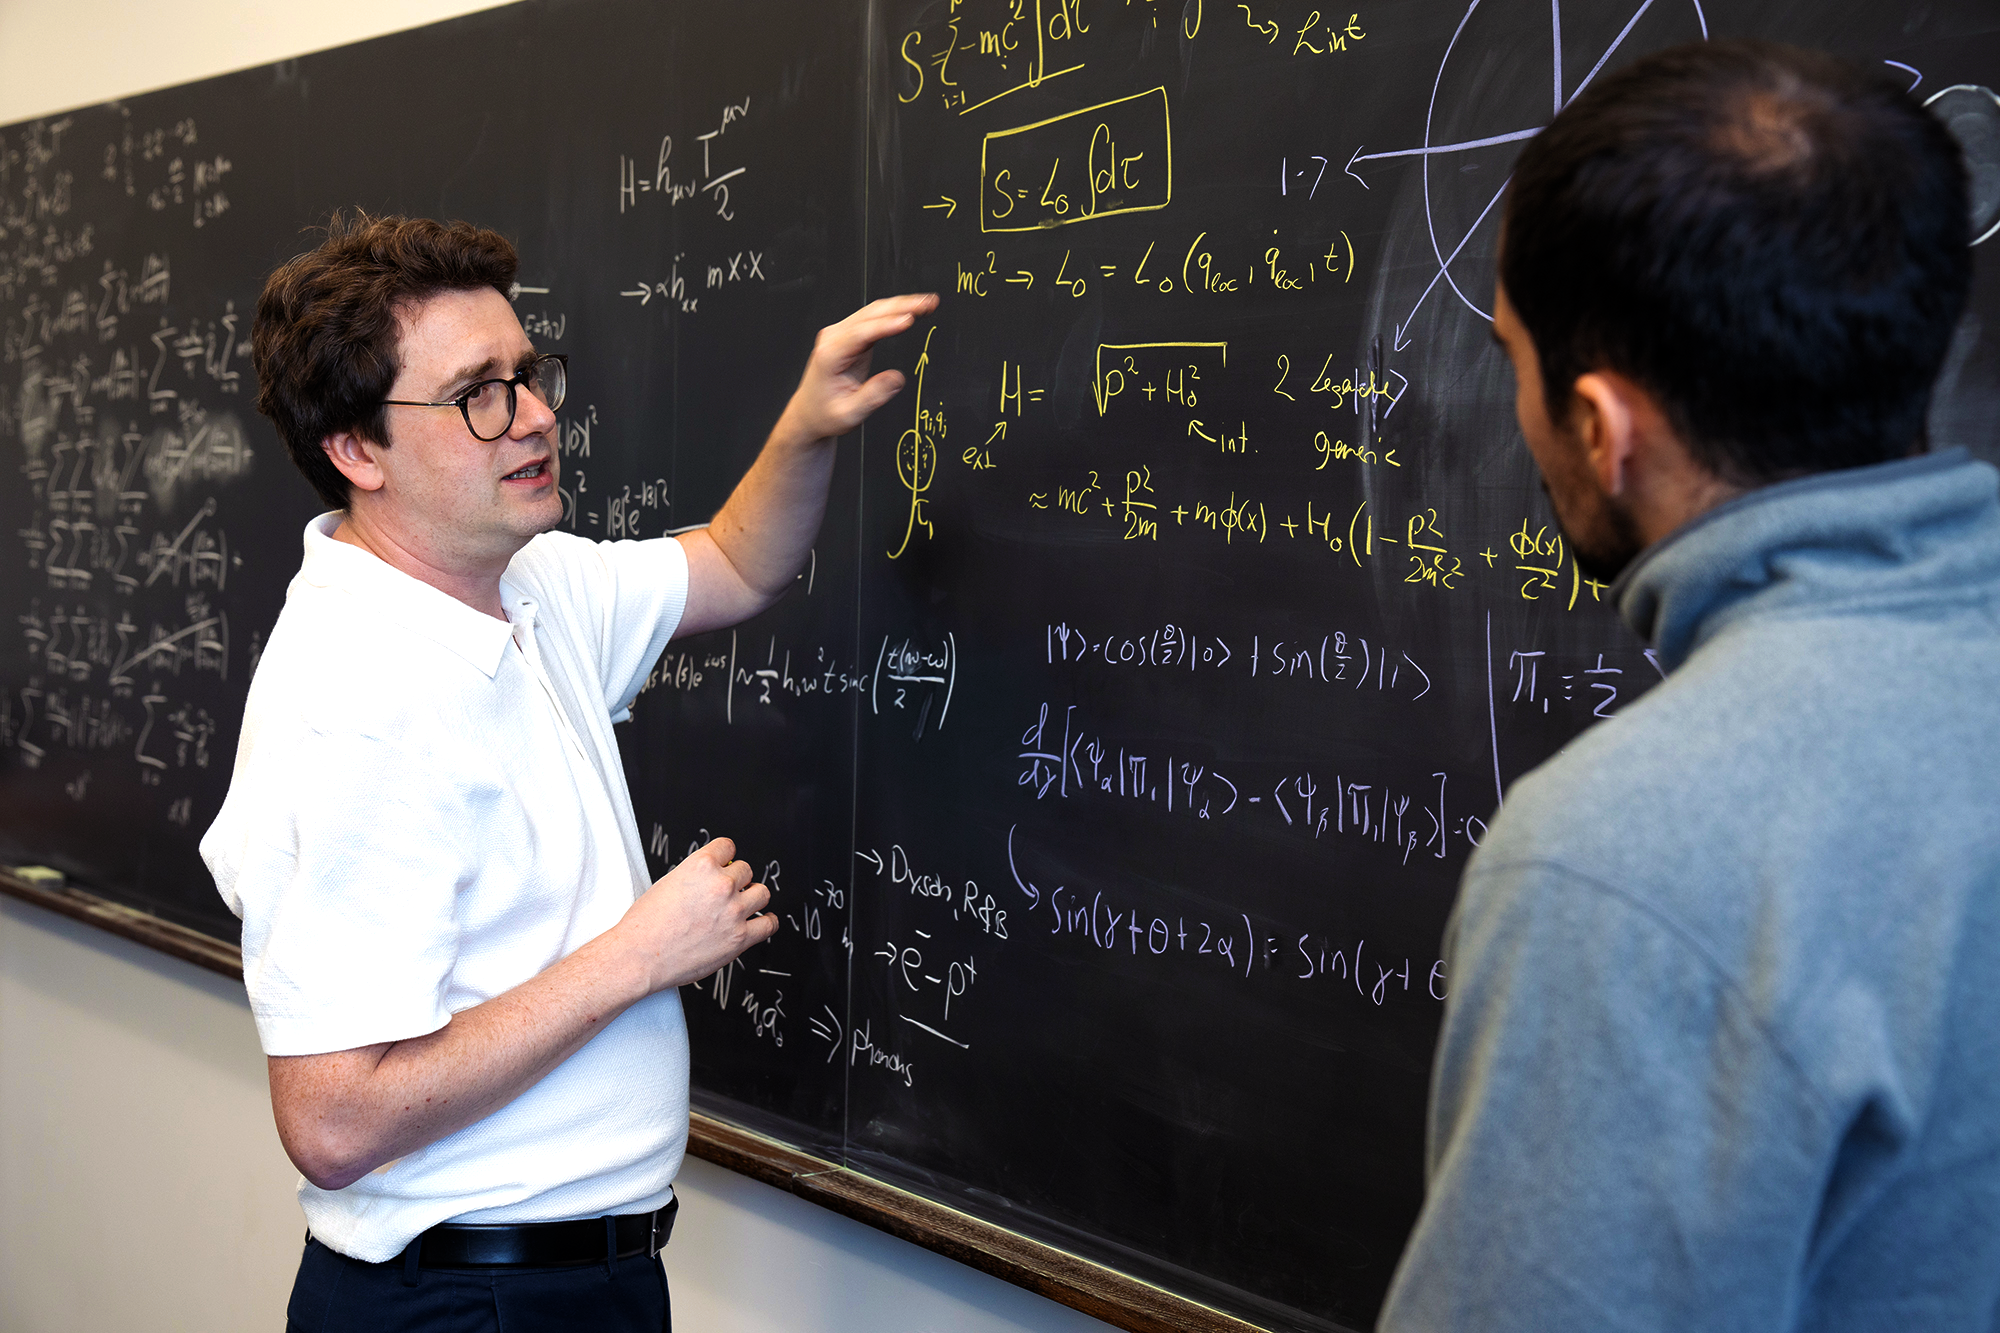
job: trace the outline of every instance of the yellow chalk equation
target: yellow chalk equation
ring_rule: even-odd
[[[1313,395],[1326,395],[1328,407],[1335,410],[1374,399],[1385,400],[1389,405],[1383,419],[1391,414],[1409,385],[1409,379],[1391,368],[1378,381],[1376,369],[1351,368],[1343,378],[1336,379],[1331,364],[1333,354],[1328,352],[1321,367],[1308,384],[1294,384],[1303,392]],[[1272,390],[1274,394],[1295,402],[1297,398],[1286,387],[1294,367],[1288,354],[1280,354],[1275,360],[1278,376]],[[1394,377],[1396,383],[1392,385],[1387,377]]]
[[[1296,503],[1232,490],[1225,494],[1183,494],[1170,506],[1156,494],[1150,466],[1126,472],[1121,491],[1105,484],[1095,470],[1079,486],[1058,486],[1054,492],[1030,491],[1027,506],[1084,520],[1110,520],[1120,541],[1159,541],[1162,536],[1219,539],[1224,545],[1280,546],[1302,542],[1324,547],[1336,560],[1362,570],[1380,569],[1405,584],[1447,592],[1458,590],[1473,569],[1450,547],[1435,507],[1416,510],[1385,528],[1375,520],[1372,503],[1364,500],[1350,509],[1330,509],[1306,497],[1302,516]]]
[[[1350,50],[1350,44],[1364,41],[1368,34],[1360,27],[1359,13],[1352,13],[1345,24],[1323,22],[1322,12],[1315,9],[1297,30],[1282,29],[1292,42],[1289,54],[1296,56],[1303,54],[1320,55]],[[1264,38],[1267,44],[1277,44],[1281,33],[1280,22],[1275,19],[1260,19],[1248,4],[1238,4],[1237,8],[1244,14],[1246,26]]]
[[[1141,465],[1123,473],[1122,482],[1093,469],[1076,474],[1074,483],[1026,492],[1027,509],[1045,512],[1057,525],[1082,525],[1115,542],[1218,541],[1221,545],[1275,551],[1317,547],[1327,553],[1335,570],[1347,567],[1396,583],[1437,593],[1454,593],[1475,580],[1506,581],[1521,599],[1555,605],[1571,611],[1603,603],[1608,585],[1583,573],[1558,530],[1525,519],[1506,539],[1468,554],[1449,538],[1439,508],[1424,506],[1398,509],[1379,521],[1373,500],[1328,505],[1316,497],[1254,494],[1178,483],[1169,496],[1157,495],[1152,467]],[[1333,449],[1333,456],[1362,460],[1369,451]]]
[[[1350,283],[1357,266],[1357,255],[1345,231],[1337,229],[1322,255],[1316,246],[1302,254],[1288,252],[1275,243],[1251,242],[1264,247],[1259,258],[1253,247],[1248,254],[1218,257],[1222,242],[1210,242],[1210,231],[1198,231],[1184,249],[1174,237],[1164,250],[1157,236],[1127,250],[1041,252],[1039,268],[1015,267],[1018,258],[1002,259],[998,250],[986,250],[970,266],[958,259],[953,288],[957,295],[980,298],[1009,294],[1058,293],[1081,299],[1093,282],[1120,283],[1128,279],[1142,290],[1200,295],[1229,296],[1271,288],[1281,293],[1306,293],[1315,285],[1319,271],[1328,272],[1330,282]]]
[[[1463,561],[1448,549],[1436,509],[1430,507],[1409,517],[1403,525],[1401,537],[1391,537],[1377,529],[1370,502],[1364,500],[1350,515],[1343,535],[1334,514],[1322,510],[1316,515],[1309,500],[1304,528],[1308,537],[1323,541],[1333,553],[1346,552],[1357,568],[1363,567],[1364,558],[1375,559],[1379,547],[1399,547],[1401,551],[1380,553],[1410,563],[1402,582],[1452,591],[1466,574]],[[1297,536],[1289,514],[1282,526],[1290,536]]]
[[[916,389],[912,425],[901,434],[894,449],[898,479],[909,494],[909,507],[905,533],[899,547],[887,553],[890,559],[898,559],[907,550],[917,528],[922,526],[927,539],[934,537],[934,526],[925,515],[926,495],[935,476],[940,445],[946,433],[946,423],[942,408],[933,409],[926,406],[924,394],[931,339],[937,330],[935,326],[927,332],[915,370]]]
[[[1547,591],[1562,597],[1561,576],[1567,563],[1569,576],[1565,609],[1574,610],[1582,592],[1587,588],[1592,602],[1600,602],[1607,585],[1601,581],[1583,576],[1576,560],[1566,555],[1564,536],[1543,524],[1531,531],[1525,517],[1519,527],[1507,540],[1516,558],[1515,571],[1529,576],[1520,583],[1519,594],[1523,600],[1542,601]],[[1491,567],[1496,556],[1490,549],[1483,554]]]
[[[1520,599],[1557,605],[1570,612],[1603,603],[1608,585],[1583,573],[1558,530],[1526,519],[1504,540],[1467,554],[1447,536],[1445,521],[1436,507],[1408,507],[1379,522],[1371,499],[1328,506],[1318,497],[1250,494],[1180,484],[1168,498],[1157,495],[1152,467],[1142,465],[1125,472],[1120,482],[1092,469],[1077,475],[1076,484],[1026,492],[1027,508],[1048,513],[1059,524],[1082,524],[1117,542],[1210,541],[1275,551],[1310,546],[1324,549],[1336,568],[1347,567],[1416,588],[1450,594],[1475,579],[1506,580]],[[1368,451],[1335,447],[1331,456],[1367,461]]]
[[[1367,444],[1350,445],[1343,439],[1333,439],[1324,431],[1316,431],[1313,445],[1321,458],[1314,471],[1324,471],[1330,461],[1352,461],[1358,464],[1370,466],[1386,462],[1388,466],[1400,468],[1404,465],[1397,459],[1394,446],[1382,451]]]
[[[1102,483],[1100,471],[1088,470],[1088,479],[1077,487],[1059,486],[1054,493],[1031,491],[1026,499],[1029,509],[1058,511],[1081,518],[1093,518],[1098,511],[1120,527],[1119,541],[1159,541],[1162,522],[1171,517],[1175,528],[1218,536],[1228,545],[1240,538],[1261,543],[1268,537],[1271,525],[1263,501],[1231,492],[1226,502],[1195,498],[1192,505],[1184,501],[1162,514],[1149,465],[1125,472],[1121,497]]]
[[[1129,389],[1135,388],[1150,400],[1163,391],[1168,400],[1190,408],[1198,406],[1200,382],[1199,360],[1189,361],[1182,353],[1219,353],[1221,365],[1227,367],[1227,341],[1176,341],[1123,344],[1099,344],[1096,349],[1093,389],[1100,418],[1108,412],[1111,402]],[[1177,364],[1166,367],[1156,353],[1169,352]],[[1142,366],[1156,371],[1141,383]],[[1106,364],[1106,353],[1112,353],[1110,365]]]
[[[1020,232],[1166,207],[1172,198],[1172,143],[1170,109],[1165,87],[1159,88],[984,136],[981,152],[980,223],[982,232]]]
[[[897,92],[898,103],[911,104],[922,95],[928,82],[923,63],[933,65],[936,90],[945,107],[962,116],[1022,90],[1038,88],[1048,81],[1085,68],[1081,62],[1054,71],[1048,68],[1051,45],[1072,44],[1090,30],[1081,13],[1081,0],[1053,0],[1045,14],[1043,0],[1024,0],[1013,0],[1001,6],[994,26],[961,31],[960,0],[952,0],[941,34],[934,32],[931,53],[926,57],[922,30],[908,30],[899,44],[900,65],[896,74],[906,90]],[[972,101],[974,91],[953,74],[952,59],[960,51],[977,53],[972,69],[958,71],[979,85],[979,100]]]
[[[1099,471],[1090,469],[1087,481],[1077,487],[1059,486],[1055,492],[1030,492],[1027,499],[1029,508],[1045,510],[1052,507],[1072,515],[1089,518],[1100,506],[1106,518],[1115,518],[1124,527],[1122,540],[1157,540],[1159,528],[1154,516],[1158,503],[1148,498],[1153,494],[1151,467],[1142,467],[1125,473],[1122,501],[1114,499],[1110,490],[1101,484]]]

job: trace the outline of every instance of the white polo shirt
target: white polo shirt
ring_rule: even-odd
[[[650,881],[613,732],[684,611],[688,564],[677,540],[598,543],[554,532],[534,539],[513,559],[501,584],[504,624],[330,536],[340,516],[328,513],[306,526],[304,561],[253,677],[229,795],[200,847],[223,897],[243,922],[245,981],[266,1054],[314,1054],[421,1036],[544,970],[614,924]],[[518,1099],[472,1125],[332,1193],[300,1181],[299,1196],[313,1234],[335,1250],[369,1262],[392,1258],[421,1230],[443,1220],[485,1223],[553,1220],[652,1210],[668,1201],[688,1134],[688,1050],[679,996],[672,989],[633,1006]]]

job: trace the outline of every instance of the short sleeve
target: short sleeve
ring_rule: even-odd
[[[615,722],[625,720],[652,667],[674,633],[685,610],[690,576],[685,550],[676,538],[597,542],[561,533],[549,533],[535,539],[517,555],[508,572],[508,581],[538,600],[540,617],[571,619],[571,641],[590,646],[605,707]]]
[[[447,993],[460,942],[454,902],[472,870],[454,832],[460,822],[434,804],[450,785],[387,738],[306,731],[288,739],[283,756],[238,773],[225,807],[201,848],[223,893],[242,918],[245,982],[264,1051],[271,1056],[317,1054],[425,1035],[450,1022]]]
[[[1830,1133],[1820,1104],[1748,1006],[1690,939],[1642,900],[1545,861],[1490,859],[1483,848],[1466,880],[1446,948],[1452,984],[1433,1077],[1426,1202],[1391,1288],[1379,1327],[1385,1330],[1761,1330],[1788,1326],[1815,1214],[1823,1146]]]

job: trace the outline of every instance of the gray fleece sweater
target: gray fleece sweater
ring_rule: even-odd
[[[1426,1203],[1381,1316],[1384,1330],[1980,1330],[2000,1330],[2000,513],[1994,469],[1954,452],[1765,487],[1718,507],[1647,551],[1614,590],[1625,621],[1657,649],[1667,680],[1516,784],[1467,871],[1446,941],[1450,991],[1434,1070]]]

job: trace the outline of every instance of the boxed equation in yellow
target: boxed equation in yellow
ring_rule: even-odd
[[[987,134],[982,143],[980,225],[984,232],[1028,231],[1121,214],[1165,208],[1172,195],[1172,139],[1167,92],[1163,87],[1026,125]]]

